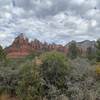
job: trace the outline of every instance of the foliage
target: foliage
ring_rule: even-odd
[[[100,62],[100,39],[98,39],[97,42],[96,46],[97,50],[97,52],[96,56],[97,62]]]
[[[92,47],[88,47],[86,53],[87,58],[90,60],[94,59],[95,57],[95,51],[93,51]]]
[[[58,89],[61,89],[66,88],[65,79],[65,78],[67,75],[69,71],[69,68],[71,67],[69,67],[67,58],[64,56],[64,54],[54,51],[52,52],[48,52],[42,55],[41,55],[40,59],[41,57],[42,63],[41,68],[42,76],[45,81],[47,85],[47,88],[49,89],[51,87],[48,87],[49,86],[53,86]]]
[[[43,52],[35,51],[33,52],[31,52],[31,54],[27,56],[26,55],[26,59],[33,60],[37,55],[37,57],[41,55],[42,53]]]
[[[23,64],[26,64],[24,63],[28,61],[24,61],[24,59],[11,59],[7,60],[7,62],[6,67],[5,64],[0,64],[0,93],[5,93],[5,92],[12,95],[14,94],[15,96],[16,92],[16,87],[18,86],[18,82],[20,79],[20,73],[19,73]]]
[[[17,85],[17,83],[19,80],[19,71],[17,69],[15,70],[10,67],[0,67],[0,93],[7,93],[12,95],[15,94],[15,90]]]
[[[0,61],[5,61],[6,59],[6,54],[2,47],[0,45]]]
[[[98,63],[96,67],[96,70],[95,70],[98,77],[100,77],[100,63]]]
[[[26,64],[25,64],[21,70],[20,73],[21,78],[19,82],[18,81],[17,94],[21,99],[22,100],[39,100],[39,97],[40,99],[42,94],[41,89],[41,81],[39,73],[40,73],[39,70],[36,65],[32,64],[34,65],[30,65],[33,63],[29,64],[30,63]]]
[[[68,52],[68,56],[72,59],[78,58],[77,57],[79,53],[78,51],[79,51],[76,45],[76,43],[77,42],[73,41],[72,42],[69,46]]]
[[[100,100],[100,79],[97,79],[96,76],[95,72],[97,73],[99,73],[99,64],[96,65],[97,67],[91,65],[89,60],[85,58],[83,58],[77,57],[77,59],[69,60],[67,58],[63,53],[59,53],[59,52],[54,51],[52,52],[48,52],[44,53],[38,57],[37,56],[33,59],[31,60],[27,58],[17,59],[9,59],[9,61],[6,67],[5,66],[1,64],[0,67],[0,92],[3,93],[5,92],[12,95],[17,96],[22,100],[44,100],[45,97],[48,100],[62,100],[60,99],[62,95],[66,97],[70,100]]]
[[[99,93],[100,89],[99,87],[100,85],[100,81],[98,80],[96,80],[95,75],[95,67],[90,64],[87,59],[82,58],[78,58],[76,59],[71,61],[71,63],[72,69],[67,82],[68,91],[67,89],[66,93],[70,100],[99,100],[100,98],[100,91]]]
[[[97,66],[96,68],[96,72],[99,76],[100,74],[100,66]]]

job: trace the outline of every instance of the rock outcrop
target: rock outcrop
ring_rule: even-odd
[[[87,50],[89,47],[91,48],[93,52],[96,52],[96,42],[95,41],[85,40],[81,42],[72,41],[67,44],[66,46],[67,50],[69,46],[72,42],[76,42],[76,46],[78,47],[80,51],[83,56],[86,56]]]
[[[7,57],[13,58],[25,56],[29,54],[30,52],[31,47],[27,38],[23,36],[25,35],[21,34],[17,37],[16,37],[14,41],[11,46],[7,47],[5,50],[7,54]]]
[[[74,41],[68,43],[68,44],[64,46],[63,45],[59,45],[52,43],[54,44],[49,44],[46,42],[43,43],[36,39],[34,39],[34,41],[29,42],[28,38],[25,37],[23,33],[21,33],[18,37],[17,36],[13,42],[9,47],[5,48],[6,54],[7,52],[7,57],[10,58],[17,58],[29,55],[30,54],[33,52],[38,51],[42,52],[55,50],[58,51],[62,52],[66,54],[67,54],[69,45]],[[96,50],[95,45],[96,44],[95,41],[92,41],[87,40],[80,42],[76,42],[76,44],[80,51],[82,55],[86,55],[86,52],[88,47],[93,47],[91,48],[95,51]]]
[[[17,58],[29,55],[31,52],[40,51],[49,51],[56,50],[61,52],[66,53],[67,51],[66,47],[65,47],[61,45],[51,44],[45,43],[47,42],[43,43],[36,39],[33,41],[29,42],[28,38],[25,37],[23,33],[21,33],[18,37],[17,36],[13,42],[9,47],[5,48],[6,54],[7,52],[7,57],[10,58]]]

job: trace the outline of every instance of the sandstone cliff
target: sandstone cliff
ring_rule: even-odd
[[[33,41],[29,42],[28,38],[25,37],[23,33],[21,33],[18,37],[17,36],[13,42],[9,47],[5,48],[6,54],[7,52],[7,57],[10,58],[16,58],[26,56],[30,54],[32,52],[39,51],[43,52],[41,51],[50,51],[55,50],[66,53],[67,51],[66,47],[65,47],[61,45],[51,44],[45,43],[47,42],[43,43],[36,39]]]

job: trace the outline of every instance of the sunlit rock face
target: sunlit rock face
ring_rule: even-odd
[[[59,51],[65,53],[67,53],[67,51],[66,47],[65,47],[61,45],[51,44],[45,43],[47,42],[43,43],[36,39],[33,41],[29,42],[28,38],[25,37],[23,33],[21,33],[18,37],[17,36],[13,42],[9,47],[5,48],[6,54],[7,52],[7,57],[10,58],[18,58],[26,56],[30,54],[32,53],[30,52],[41,51],[50,51],[54,50]]]
[[[27,38],[21,33],[18,37],[16,37],[12,44],[12,45],[5,49],[7,53],[7,57],[13,58],[26,56],[29,55],[31,47],[29,42]]]
[[[71,46],[71,43],[75,42],[77,47],[78,48],[80,53],[82,56],[86,56],[87,54],[87,49],[90,48],[91,48],[93,53],[97,52],[96,51],[96,42],[95,41],[85,40],[81,42],[77,42],[72,40],[72,41],[67,44],[66,46],[67,50],[70,44]]]
[[[70,42],[66,45],[65,46],[61,45],[58,45],[54,43],[50,44],[49,44],[46,42],[43,43],[36,39],[32,40],[34,41],[29,42],[29,39],[25,37],[23,33],[22,33],[17,37],[15,38],[13,42],[9,47],[5,48],[6,54],[7,52],[7,57],[10,58],[17,58],[26,56],[32,53],[33,52],[40,51],[38,52],[53,51],[53,50],[61,52],[67,55],[68,51],[68,48],[71,43],[75,41]],[[96,51],[95,42],[96,41],[92,41],[87,40],[80,42],[76,42],[76,44],[79,49],[80,54],[82,55],[86,55],[87,49],[89,47],[91,47],[93,50],[94,53]]]

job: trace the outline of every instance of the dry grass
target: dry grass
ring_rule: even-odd
[[[12,97],[6,94],[2,94],[1,96],[0,94],[0,100],[18,100],[16,97]]]

